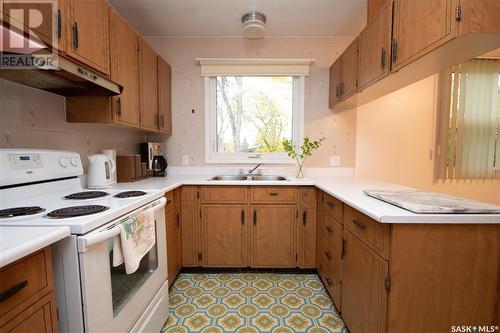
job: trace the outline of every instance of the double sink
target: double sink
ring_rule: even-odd
[[[289,180],[287,178],[282,176],[264,175],[219,175],[211,178],[208,180],[221,181],[285,181]]]

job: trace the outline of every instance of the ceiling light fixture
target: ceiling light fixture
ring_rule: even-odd
[[[243,25],[243,36],[250,39],[258,39],[263,37],[265,30],[266,16],[260,12],[252,11],[242,16],[241,21]]]

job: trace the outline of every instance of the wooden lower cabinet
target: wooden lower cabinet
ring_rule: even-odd
[[[201,261],[199,255],[201,255],[200,247],[198,242],[200,230],[199,225],[199,208],[198,210],[199,205],[196,199],[196,186],[183,186],[181,189],[181,213],[180,218],[181,222],[182,264],[183,267],[196,267],[200,265]]]
[[[203,252],[202,263],[204,267],[240,267],[247,266],[245,258],[245,225],[247,218],[247,206],[243,205],[234,205],[230,206],[224,205],[203,205],[201,209],[202,213],[201,215]]]
[[[298,233],[297,231],[298,245],[298,268],[315,268],[316,262],[316,230],[317,210],[316,205],[302,205],[299,212]]]
[[[343,258],[342,269],[342,316],[350,332],[357,333],[379,333],[386,332],[386,321],[388,293],[385,286],[388,275],[388,262],[382,258],[361,241],[348,230],[344,229],[345,254]],[[406,307],[405,312],[410,310]]]
[[[288,268],[296,266],[296,254],[294,251],[294,228],[296,217],[296,206],[290,205],[251,205],[252,223],[251,237],[252,241],[251,252],[251,263],[252,267],[265,268]]]
[[[176,193],[173,193],[174,199],[172,207],[167,205],[165,217],[166,222],[167,244],[167,277],[170,287],[181,270],[182,264],[182,236],[180,220],[180,211],[176,200],[180,200],[180,195]],[[179,192],[180,188],[173,191],[175,192]]]

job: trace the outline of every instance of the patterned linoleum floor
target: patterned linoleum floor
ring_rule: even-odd
[[[183,274],[179,275],[170,291],[170,313],[169,318],[162,332],[272,332],[278,333],[291,332],[348,332],[344,324],[318,276],[314,274],[243,273],[227,274]]]

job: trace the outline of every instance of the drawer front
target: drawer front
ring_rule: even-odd
[[[389,254],[389,225],[380,223],[372,219],[364,214],[349,206],[345,205],[344,218],[344,226],[348,229],[367,245],[384,258],[388,260]]]
[[[50,259],[50,250],[46,249],[27,258],[17,262],[12,265],[8,266],[0,271],[0,296],[3,300],[0,304],[0,317],[4,315],[18,305],[32,297],[39,297],[48,292],[52,289],[52,280]]]
[[[343,220],[343,203],[339,200],[332,196],[324,192],[322,192],[321,205],[322,209],[334,217],[340,222],[344,221]]]
[[[265,186],[261,187],[251,187],[252,195],[252,203],[262,203],[264,204],[269,203],[288,203],[292,204],[297,202],[297,188],[290,186],[282,186],[278,187],[274,186]]]
[[[168,211],[174,208],[175,204],[174,195],[174,190],[170,191],[165,194],[166,202],[165,209]]]
[[[193,201],[197,199],[197,187],[195,186],[182,186],[181,189],[181,200],[184,201]]]
[[[301,187],[300,190],[300,197],[301,203],[316,204],[317,198],[317,192],[315,187]]]
[[[248,190],[246,186],[227,186],[207,186],[201,187],[201,203],[247,203],[247,194]]]

